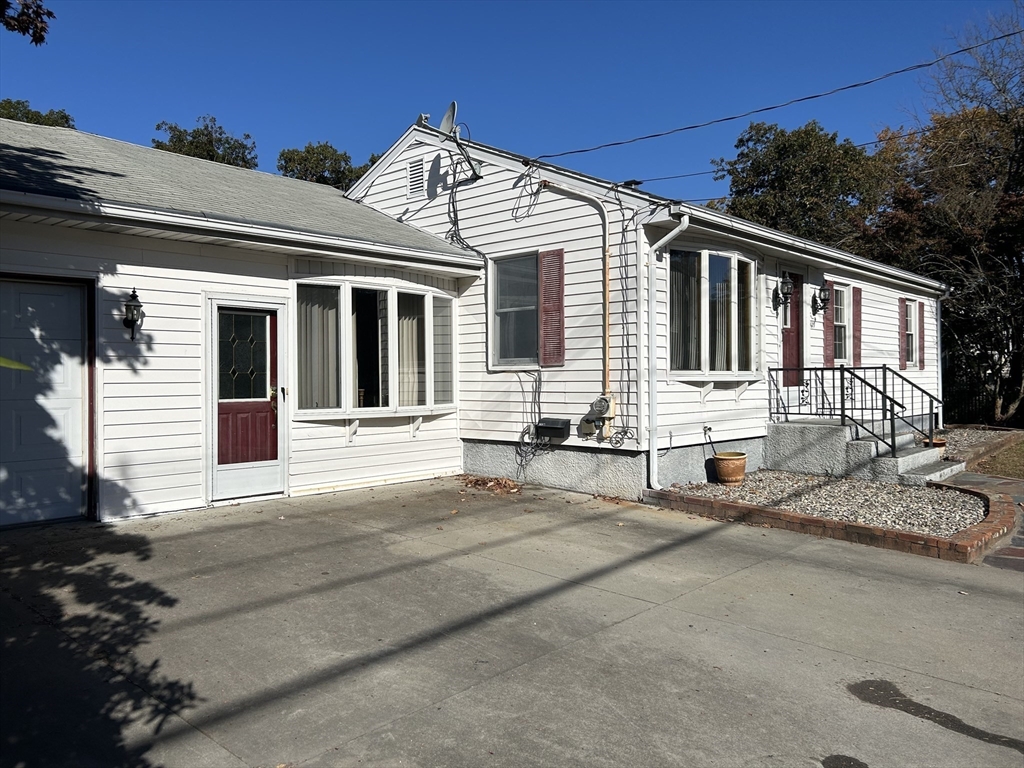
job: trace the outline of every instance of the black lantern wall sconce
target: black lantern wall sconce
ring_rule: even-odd
[[[135,341],[136,329],[142,317],[142,309],[143,305],[139,299],[134,287],[130,296],[125,303],[125,317],[123,321],[124,326],[130,329],[131,333],[131,340]]]
[[[813,315],[826,311],[830,302],[831,296],[829,287],[824,283],[812,297],[811,308]]]
[[[780,282],[776,286],[773,290],[772,301],[773,310],[777,315],[780,305],[788,308],[794,289],[794,284],[792,280],[788,275],[784,275]]]

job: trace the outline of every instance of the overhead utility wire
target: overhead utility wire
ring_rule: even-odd
[[[660,177],[656,177],[644,179],[632,180],[628,182],[623,182],[623,185],[640,184],[651,182],[686,178],[719,173],[717,170],[708,170],[710,171],[694,172]],[[923,129],[899,134],[894,134],[893,138],[904,138],[929,132],[933,129]],[[882,140],[874,140],[852,145],[858,148],[885,143],[888,139]]]
[[[930,67],[952,57],[1022,33],[1024,30],[1017,30],[944,55],[928,62],[916,64],[863,81],[835,88],[825,92],[793,99],[776,105],[754,109],[743,113],[634,138],[601,144],[592,147],[536,156],[533,160],[542,160],[592,152],[602,149],[626,145],[735,120],[836,94],[842,92],[870,85],[895,76]]]

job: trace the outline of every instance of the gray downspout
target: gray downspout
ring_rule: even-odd
[[[647,308],[648,316],[647,348],[648,356],[648,484],[653,489],[658,490],[662,488],[658,481],[658,429],[657,424],[658,402],[657,394],[658,372],[657,335],[657,252],[689,227],[691,217],[673,209],[669,214],[674,218],[681,219],[679,224],[667,235],[658,241],[649,249],[648,262]]]

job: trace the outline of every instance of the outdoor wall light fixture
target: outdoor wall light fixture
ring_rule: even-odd
[[[811,309],[813,315],[826,311],[831,298],[830,291],[827,285],[822,285],[817,292],[812,296]]]
[[[131,341],[135,340],[136,329],[141,319],[143,306],[138,297],[135,289],[133,288],[130,297],[125,303],[125,317],[123,321],[124,327],[131,329]]]
[[[777,314],[780,306],[788,307],[794,290],[794,284],[791,278],[786,274],[773,290],[772,301],[773,311]]]

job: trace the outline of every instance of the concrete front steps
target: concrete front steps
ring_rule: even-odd
[[[965,463],[942,461],[939,449],[916,446],[913,433],[898,434],[896,441],[896,457],[892,456],[889,448],[865,431],[852,424],[843,427],[837,420],[815,419],[769,424],[765,447],[765,466],[770,469],[825,476],[848,476],[862,479],[917,486],[940,481],[965,470]]]

